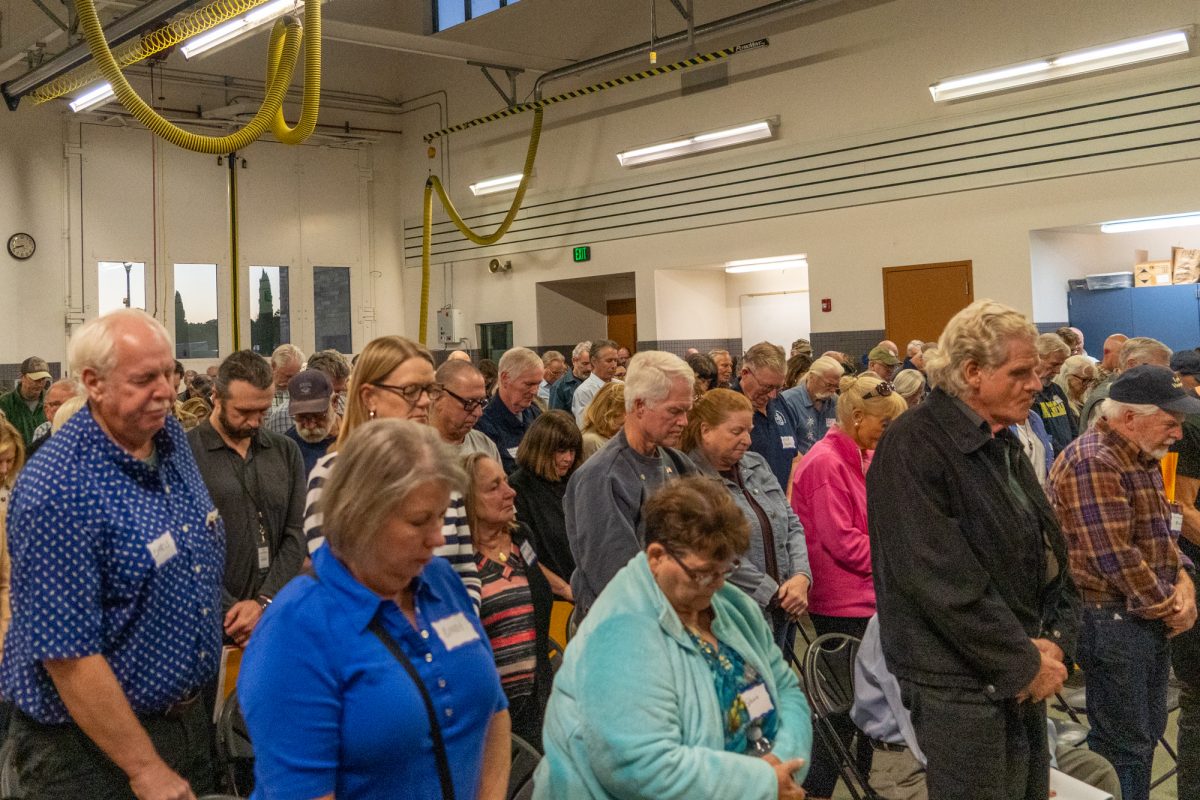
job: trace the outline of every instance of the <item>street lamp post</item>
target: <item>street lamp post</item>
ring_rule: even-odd
[[[126,275],[126,295],[124,304],[126,308],[131,308],[131,272],[133,264],[130,262],[123,262]]]

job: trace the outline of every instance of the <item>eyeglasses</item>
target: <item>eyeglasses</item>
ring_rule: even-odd
[[[380,383],[372,383],[368,385],[391,392],[398,396],[410,405],[416,405],[422,393],[427,394],[431,401],[440,397],[444,390],[442,386],[436,383],[422,384],[411,384],[404,386],[399,386]]]
[[[735,559],[727,565],[724,569],[707,571],[698,571],[687,566],[676,553],[669,549],[664,547],[665,552],[672,558],[690,579],[700,588],[707,588],[717,582],[726,578],[739,568],[740,561]]]
[[[882,381],[869,391],[863,395],[863,401],[874,397],[878,397],[882,398],[890,396],[894,393],[894,387],[892,383],[886,381]]]
[[[759,386],[759,391],[766,394],[777,392],[783,388],[783,383],[770,383],[763,381],[753,369],[746,367],[746,371],[755,379]]]
[[[477,409],[481,410],[487,407],[489,403],[489,398],[467,399],[444,387],[441,387],[441,391],[461,404],[465,412],[472,413]]]

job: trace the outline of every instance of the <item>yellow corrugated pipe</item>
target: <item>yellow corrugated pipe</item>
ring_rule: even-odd
[[[188,132],[164,119],[139,97],[122,73],[106,41],[92,0],[76,0],[76,7],[81,29],[100,72],[112,86],[118,100],[136,119],[155,134],[182,148],[208,154],[230,153],[248,146],[272,126],[281,125],[280,133],[293,138],[297,137],[282,120],[282,102],[293,75],[301,41],[300,23],[292,17],[281,18],[273,27],[269,45],[266,94],[263,104],[250,122],[240,130],[226,136],[212,137]],[[317,104],[310,101],[310,91],[305,87],[305,110],[295,132],[310,131],[315,123]],[[315,72],[319,77],[320,37],[313,36],[306,47],[306,71],[315,60]],[[315,17],[319,34],[319,1],[306,2],[306,19]]]
[[[305,50],[304,67],[304,82],[300,117],[295,127],[289,127],[284,117],[282,105],[275,115],[271,129],[277,140],[284,144],[295,145],[302,143],[314,132],[318,117],[321,82],[321,0],[305,0],[305,10],[303,44]],[[267,83],[272,84],[277,65],[268,63]]]
[[[424,191],[423,215],[422,262],[422,277],[419,322],[419,342],[426,345],[426,336],[430,282],[430,267],[433,203],[433,193],[436,191],[442,206],[456,227],[469,241],[482,246],[493,245],[505,235],[514,221],[522,203],[535,162],[542,124],[543,109],[539,107],[535,110],[532,128],[521,180],[509,210],[500,224],[494,232],[486,236],[478,234],[469,227],[457,211],[437,176],[431,176],[427,179]]]

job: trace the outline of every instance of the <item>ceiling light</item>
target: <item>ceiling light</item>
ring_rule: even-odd
[[[738,260],[726,262],[724,272],[732,274],[771,270],[778,270],[798,268],[807,268],[808,262],[805,254],[799,254],[762,258]]]
[[[1190,29],[1169,31],[1121,41],[1000,68],[947,79],[931,85],[929,90],[935,102],[949,101],[1128,65],[1183,54],[1190,53]]]
[[[1101,231],[1105,233],[1118,233],[1196,225],[1200,225],[1200,212],[1188,213],[1112,221],[1101,224]]]
[[[485,180],[469,185],[469,189],[475,196],[479,196],[515,190],[521,182],[524,174],[519,173]]]
[[[115,97],[115,93],[110,83],[105,82],[90,89],[73,100],[69,104],[72,111],[78,113],[83,112],[107,103]]]
[[[301,4],[301,0],[272,0],[242,15],[194,37],[185,42],[180,49],[185,58],[189,59],[228,44],[246,34],[269,23],[286,14],[296,11]]]
[[[686,156],[691,154],[774,138],[778,125],[778,117],[718,130],[701,133],[666,142],[646,146],[618,153],[617,157],[621,165],[626,167]]]

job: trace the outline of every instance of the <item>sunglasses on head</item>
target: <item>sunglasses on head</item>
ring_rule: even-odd
[[[862,396],[864,401],[873,397],[888,397],[894,393],[894,385],[886,381],[882,381]]]

